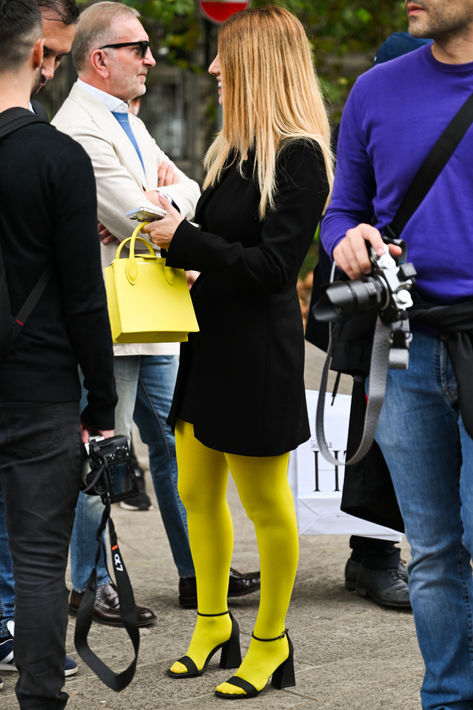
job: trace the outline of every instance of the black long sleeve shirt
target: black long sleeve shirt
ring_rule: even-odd
[[[51,126],[43,123],[29,125],[0,140],[0,242],[6,269],[12,312],[16,313],[48,264],[52,264],[53,272],[46,288],[7,358],[0,363],[0,401],[38,401],[49,402],[79,400],[78,364],[84,372],[86,387],[89,393],[88,405],[82,414],[82,420],[92,427],[104,429],[113,428],[113,414],[116,401],[113,374],[113,356],[104,285],[101,269],[97,229],[96,188],[90,160],[80,145]]]

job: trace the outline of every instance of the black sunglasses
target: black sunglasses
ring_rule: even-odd
[[[144,58],[147,52],[150,47],[150,42],[145,40],[141,40],[143,41],[125,42],[112,44],[108,44],[101,47],[98,49],[112,48],[135,47],[139,48],[141,53],[141,58]]]

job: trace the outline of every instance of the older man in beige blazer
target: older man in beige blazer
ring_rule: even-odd
[[[145,81],[148,70],[155,65],[148,38],[135,10],[117,2],[98,2],[84,11],[78,21],[72,54],[79,78],[53,121],[54,125],[80,142],[92,160],[97,185],[98,217],[103,226],[102,234],[112,234],[101,241],[103,267],[109,265],[114,257],[118,242],[130,236],[132,223],[126,216],[127,211],[136,207],[158,205],[158,191],[163,190],[186,218],[192,217],[200,193],[198,185],[176,168],[156,143],[141,120],[128,112],[128,102],[146,92]],[[177,367],[177,344],[137,344],[115,345],[115,371],[119,400],[116,412],[116,432],[129,436],[132,419],[137,423],[142,438],[149,448],[151,473],[161,513],[179,575],[179,602],[184,607],[196,606],[195,576],[187,536],[185,512],[177,494],[177,475],[173,434],[166,422],[172,397]],[[71,547],[71,566],[73,589],[70,601],[70,611],[77,611],[93,563],[95,547],[94,535],[100,511],[98,501],[79,500]],[[94,614],[96,619],[109,624],[121,624],[117,598],[104,564],[98,571],[98,591]],[[259,574],[245,575],[232,571],[228,595],[239,595],[254,592],[259,586]],[[138,621],[144,626],[156,619],[149,610],[140,608]]]

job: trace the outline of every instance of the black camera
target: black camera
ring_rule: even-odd
[[[109,438],[99,437],[91,437],[88,443],[84,445],[86,453],[83,469],[82,484],[83,482],[82,492],[93,495],[99,495],[104,503],[108,502],[113,503],[138,494],[137,480],[132,461],[127,439],[125,436],[117,435]]]
[[[415,282],[416,270],[412,263],[403,263],[398,265],[386,246],[384,254],[378,256],[370,247],[370,258],[372,265],[371,274],[359,280],[343,281],[335,281],[327,286],[323,295],[315,305],[313,311],[315,318],[321,321],[338,321],[344,316],[373,309],[377,309],[381,318],[384,323],[390,323],[398,319],[400,314],[413,305],[410,292]]]

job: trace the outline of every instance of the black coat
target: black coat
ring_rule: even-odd
[[[180,224],[168,249],[167,264],[201,271],[191,291],[200,331],[182,345],[179,372],[170,419],[172,425],[178,417],[193,423],[196,437],[206,446],[229,453],[256,456],[278,455],[295,448],[310,436],[305,399],[303,326],[296,287],[298,272],[313,238],[328,192],[324,165],[320,150],[313,142],[299,140],[284,147],[279,156],[276,173],[278,189],[276,209],[268,213],[262,222],[258,219],[259,192],[252,177],[253,161],[251,155],[245,163],[245,177],[241,176],[235,164],[226,168],[218,185],[205,191],[197,206],[195,219],[202,231],[185,221]]]

